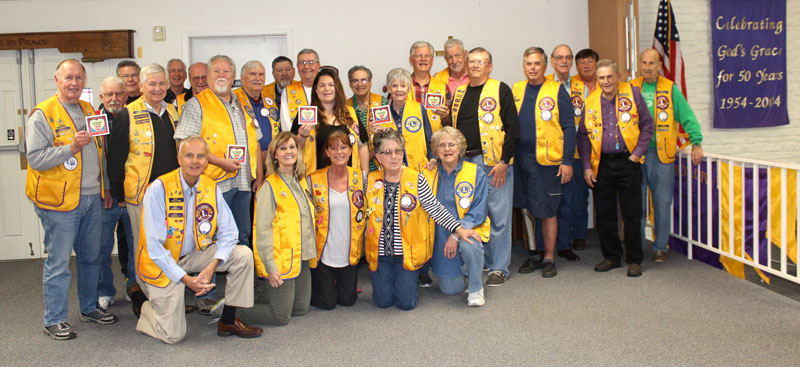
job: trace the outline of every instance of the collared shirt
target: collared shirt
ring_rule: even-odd
[[[186,273],[177,263],[169,250],[164,247],[167,236],[166,214],[164,185],[160,180],[155,180],[148,189],[143,200],[142,224],[145,230],[147,250],[150,258],[164,273],[173,282],[179,282]],[[217,213],[215,218],[217,222],[215,259],[219,259],[223,263],[228,259],[237,242],[238,234],[238,229],[229,208],[223,198],[221,191],[218,187],[216,191]],[[179,173],[184,197],[184,212],[185,224],[183,241],[179,258],[197,250],[194,235],[195,219],[195,200],[197,193],[197,184],[191,187],[185,181],[182,173]]]
[[[177,94],[177,95],[171,90],[173,89],[168,88],[166,94],[164,98],[164,101],[168,103],[173,104],[176,99],[178,94],[179,95],[188,92],[191,94],[190,89],[183,87],[183,91]]]
[[[281,131],[290,131],[292,127],[293,120],[291,119],[287,93],[286,92],[286,86],[281,91],[280,101],[281,101],[279,105],[283,107],[280,109],[281,127]],[[305,105],[311,105],[311,99],[312,87],[306,87],[304,84],[303,87],[305,94]],[[301,98],[301,96],[296,96],[296,98]]]
[[[467,72],[465,72],[460,79],[457,80],[453,78],[451,73],[449,74],[447,86],[449,95],[453,95],[458,87],[469,82],[469,76]],[[448,107],[452,106],[452,98],[447,98]]]
[[[273,225],[276,210],[275,193],[266,179],[256,195],[256,199],[258,214],[255,219],[255,234],[257,250],[268,273],[275,273],[279,271],[274,255],[273,232]],[[311,209],[306,199],[306,194],[297,178],[283,173],[278,173],[288,186],[300,207],[301,245],[301,260],[308,260],[316,257],[316,237]]]
[[[472,229],[484,223],[488,214],[487,200],[488,194],[487,176],[482,169],[477,168],[473,200],[464,217],[460,219],[461,227],[468,229]],[[461,276],[461,261],[459,253],[454,259],[448,259],[443,256],[443,248],[448,238],[452,232],[437,224],[435,230],[434,254],[431,260],[434,272],[438,276],[448,278]],[[455,193],[456,177],[463,167],[463,159],[460,159],[456,167],[451,173],[447,173],[440,162],[437,169],[438,181],[436,191],[436,198],[454,218],[459,218]]]
[[[203,121],[202,110],[198,98],[193,98],[184,105],[181,117],[181,123],[177,126],[174,137],[177,140],[183,139],[191,135],[200,135]],[[236,145],[243,145],[247,146],[246,120],[244,115],[244,111],[237,97],[231,93],[231,103],[217,97],[226,109],[228,114],[232,119],[232,123],[235,141]],[[252,178],[250,165],[256,162],[257,157],[250,157],[240,168],[238,174],[232,178],[218,183],[218,186],[224,193],[236,187],[241,191],[250,191]],[[261,139],[262,135],[260,128],[255,131],[257,131],[257,139]]]
[[[433,77],[429,78],[427,83],[423,85],[416,81],[412,72],[412,80],[414,88],[415,98],[421,105],[425,106],[425,96],[428,91],[430,83],[433,79]],[[449,88],[449,86],[446,86],[445,95],[446,104],[449,109],[452,105],[452,96],[453,94]],[[451,119],[449,114],[441,120],[442,126],[451,126]],[[468,74],[465,72],[466,82],[469,82]],[[452,90],[454,93],[455,89]]]
[[[608,100],[601,94],[600,98],[601,102],[601,110],[603,126],[603,135],[601,139],[601,154],[612,154],[625,152],[627,148],[618,125],[616,100],[619,95],[615,95],[613,99]],[[639,134],[636,146],[631,154],[640,157],[647,151],[649,143],[653,134],[653,120],[640,92],[638,87],[632,87],[633,100],[639,115]],[[591,169],[591,145],[585,125],[585,112],[581,117],[578,129],[578,146],[579,156],[583,165],[584,169]]]

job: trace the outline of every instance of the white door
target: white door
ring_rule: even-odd
[[[236,79],[235,86],[239,86],[241,77],[240,73],[242,65],[251,60],[257,60],[264,64],[267,74],[267,83],[271,83],[270,76],[272,60],[276,57],[287,54],[287,35],[246,35],[244,36],[189,36],[190,64],[196,62],[206,62],[215,55],[226,55],[232,58],[236,64]]]
[[[40,239],[39,220],[30,201],[25,195],[26,170],[22,168],[21,156],[18,150],[18,146],[22,140],[22,127],[33,105],[30,101],[30,91],[19,87],[29,85],[27,51],[0,51],[0,124],[3,134],[0,144],[0,171],[3,175],[0,179],[0,260],[32,258],[42,257],[43,247]]]

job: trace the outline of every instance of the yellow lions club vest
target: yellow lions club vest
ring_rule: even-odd
[[[462,168],[456,175],[455,186],[454,190],[456,206],[459,219],[463,219],[470,208],[475,197],[476,179],[478,166],[472,162],[462,161]],[[438,186],[438,165],[432,170],[422,170],[423,174],[431,185],[432,192],[436,194]],[[490,238],[490,219],[487,214],[486,221],[473,229],[481,236],[482,243],[488,242]],[[429,218],[429,239],[431,242],[431,246],[433,246],[435,231],[435,222]]]
[[[352,150],[351,155],[351,167],[361,170],[360,162],[360,158],[358,146],[360,142],[359,133],[359,121],[354,109],[349,106],[345,106],[348,110],[352,122],[348,128],[348,136]],[[317,147],[316,143],[317,137],[317,125],[310,132],[306,142],[303,147],[303,160],[306,168],[306,172],[312,172],[317,170]]]
[[[428,93],[440,93],[445,99],[447,92],[447,79],[443,81],[435,77],[430,77],[428,88]],[[440,117],[433,112],[433,110],[425,109],[428,116],[432,131],[435,132],[442,128],[442,122]],[[420,104],[424,104],[424,101],[416,101],[416,95],[413,84],[409,87],[408,100],[416,102]],[[446,101],[442,101],[442,105],[446,105]]]
[[[492,167],[501,161],[504,136],[503,126],[500,114],[499,93],[500,81],[492,79],[488,79],[484,85],[479,98],[478,114],[481,144],[483,153],[483,159],[485,166]],[[452,126],[457,129],[457,119],[462,100],[469,84],[465,83],[457,88],[454,98],[452,108]],[[513,163],[513,158],[512,162],[508,162],[509,165]]]
[[[403,261],[404,269],[411,271],[421,268],[432,256],[432,242],[428,241],[428,213],[422,208],[418,198],[418,172],[409,168],[402,168],[396,208],[397,218],[400,228],[403,252]],[[371,271],[377,271],[380,236],[384,218],[384,188],[383,171],[374,171],[369,174],[366,199],[367,211],[367,229],[365,245],[366,256]]]
[[[309,208],[313,208],[314,204],[311,198],[309,189],[305,179],[298,180],[305,194],[301,197],[296,197],[282,177],[276,173],[267,177],[266,182],[270,186],[275,204],[275,217],[273,221],[273,255],[282,279],[292,279],[298,277],[301,271],[302,251],[301,241],[302,235],[300,200],[306,200]],[[257,276],[265,278],[269,275],[258,251],[256,244],[258,244],[257,232],[254,228],[253,233],[254,244],[253,249],[256,272]],[[314,220],[313,210],[310,214],[312,220]],[[260,215],[256,211],[255,216]],[[254,218],[253,223],[257,223]]]
[[[261,129],[262,134],[270,133],[273,139],[280,131],[280,115],[275,101],[267,92],[267,88],[262,89],[262,99],[263,109],[257,112],[253,106],[252,106],[250,98],[242,88],[239,88],[232,91],[234,95],[238,98],[245,111],[253,121],[255,125]],[[259,125],[255,114],[260,114],[269,120],[270,126],[268,127]]]
[[[537,162],[541,165],[547,166],[560,165],[563,157],[563,147],[564,135],[560,123],[560,115],[558,105],[558,93],[561,87],[560,83],[550,80],[545,80],[540,89],[537,97],[536,104],[535,129],[536,127],[536,154]],[[512,90],[518,114],[522,105],[526,88],[528,81],[524,80],[514,84]]]
[[[405,142],[405,153],[407,161],[409,167],[416,169],[428,162],[427,156],[428,150],[426,143],[425,134],[420,104],[412,100],[407,100],[403,109],[402,121],[400,124],[402,129],[401,133]],[[384,125],[390,129],[396,129],[396,123],[393,123]]]
[[[656,86],[653,117],[655,125],[655,132],[658,157],[661,162],[665,164],[673,163],[675,159],[675,155],[677,150],[678,133],[678,126],[674,118],[674,107],[672,94],[673,88],[673,82],[659,75]],[[643,77],[631,80],[631,84],[642,89],[643,81]]]
[[[293,81],[292,83],[286,86],[286,91],[289,111],[290,121],[293,121],[296,116],[298,112],[298,107],[303,106],[309,105],[311,100],[311,95],[306,95],[305,90],[301,81]]]
[[[633,98],[632,87],[630,83],[619,83],[619,88],[616,100],[616,112],[618,125],[627,150],[632,153],[637,145],[639,134],[639,119],[638,110]],[[585,127],[588,133],[592,149],[591,152],[591,162],[594,175],[597,176],[601,152],[601,144],[603,137],[603,124],[601,108],[601,99],[602,91],[598,88],[586,98],[586,110]]]
[[[183,106],[184,106],[186,102],[185,98],[186,96],[186,92],[185,92],[175,97],[177,98],[175,99],[176,105],[176,110],[177,110],[179,114],[181,114],[183,110]]]
[[[136,205],[140,204],[150,180],[153,160],[155,137],[151,118],[142,96],[136,100],[127,105],[129,120],[129,148],[128,157],[125,163],[125,173],[124,186],[125,202]],[[178,114],[173,104],[167,104],[167,111],[173,130],[178,120]]]
[[[365,227],[365,221],[363,183],[363,178],[360,169],[355,169],[347,166],[348,176],[348,187],[347,194],[349,203],[350,223],[350,250],[349,261],[350,265],[357,265],[360,259]],[[316,213],[316,257],[310,261],[310,268],[316,268],[318,262],[321,257],[327,242],[330,214],[329,189],[328,174],[330,166],[314,172],[310,175]]]
[[[63,163],[44,171],[35,170],[28,164],[26,182],[26,195],[38,208],[57,211],[70,211],[76,208],[80,201],[82,169],[82,152],[79,152]],[[70,145],[77,131],[76,124],[85,124],[85,121],[74,122],[69,114],[55,95],[36,106],[31,115],[37,110],[42,111],[54,136],[53,146]],[[100,169],[100,178],[103,174],[103,139],[95,137],[93,141],[99,153]],[[86,116],[94,115],[94,110],[90,104],[83,101],[79,101],[80,106]],[[102,178],[100,180],[102,194],[105,190]]]
[[[202,120],[201,136],[206,140],[209,145],[211,154],[221,158],[228,158],[228,145],[236,144],[232,119],[219,97],[209,88],[195,96],[200,103]],[[246,127],[246,137],[249,157],[247,159],[251,169],[251,176],[256,178],[256,162],[260,149],[257,138],[257,132],[258,128],[250,114],[244,111]],[[204,173],[218,183],[237,176],[239,171],[228,173],[218,166],[209,163]],[[235,103],[232,98],[231,103]]]
[[[202,251],[212,244],[217,228],[217,216],[219,212],[217,206],[216,183],[204,174],[199,177],[196,184],[197,194],[195,199],[194,222],[193,229],[186,228],[186,223],[191,220],[185,217],[185,204],[179,168],[157,178],[162,182],[164,191],[166,215],[167,236],[163,245],[166,250],[170,251],[173,259],[178,262],[185,237],[185,231],[190,230],[194,233],[194,250]],[[137,275],[144,281],[156,287],[166,287],[170,281],[163,272],[153,261],[150,257],[147,248],[147,237],[144,225],[141,225],[136,260]]]
[[[575,127],[579,125],[581,116],[584,111],[584,107],[585,83],[581,80],[579,75],[575,75],[570,78],[569,86],[570,96],[573,107],[573,112],[575,120]],[[596,80],[594,91],[599,90],[599,84]],[[574,157],[575,159],[579,158],[578,150],[576,148]]]

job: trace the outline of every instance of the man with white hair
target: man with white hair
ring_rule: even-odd
[[[446,103],[451,100],[452,96],[446,85],[442,80],[431,77],[430,72],[433,65],[434,49],[430,43],[425,41],[418,41],[413,43],[410,49],[409,63],[412,67],[412,75],[413,89],[409,88],[409,99],[425,106],[426,93],[438,93],[445,97]],[[445,104],[437,108],[428,108],[428,115],[433,132],[437,131],[443,126],[450,124],[449,117],[450,110]]]
[[[133,235],[132,248],[129,252],[129,269],[135,269],[135,257],[131,250],[135,248],[139,241],[142,200],[146,187],[158,177],[178,167],[176,146],[172,137],[178,120],[178,114],[174,106],[163,101],[168,85],[165,68],[157,64],[150,64],[142,68],[139,77],[143,96],[130,103],[119,114],[112,129],[109,145],[108,170],[112,196],[118,203],[124,203],[129,216]],[[140,290],[134,271],[129,271],[126,285],[128,297]],[[134,308],[133,312],[138,315],[138,310]]]
[[[469,82],[469,77],[467,71],[466,62],[467,52],[462,41],[458,39],[450,38],[444,44],[444,50],[445,60],[448,66],[444,69],[435,74],[434,78],[440,80],[445,83],[450,94],[452,95],[458,87]],[[448,98],[447,103],[449,108],[452,104],[452,100]],[[449,122],[449,114],[445,119]]]
[[[109,324],[117,321],[117,317],[97,306],[97,287],[99,275],[98,257],[100,248],[100,237],[96,235],[101,230],[104,181],[102,172],[103,152],[102,139],[92,137],[87,130],[86,117],[96,114],[93,107],[80,99],[86,80],[85,68],[78,60],[68,59],[58,64],[54,78],[57,89],[56,94],[37,105],[27,121],[25,132],[27,167],[26,195],[33,203],[44,230],[44,246],[48,254],[43,267],[44,333],[56,340],[74,339],[77,335],[67,321],[69,288],[71,281],[70,262],[72,250],[76,252],[78,295],[81,321]]]
[[[256,60],[247,61],[242,67],[241,74],[242,87],[233,91],[246,112],[252,116],[257,124],[262,130],[262,137],[259,142],[262,153],[262,162],[266,156],[266,152],[273,136],[280,132],[280,118],[279,111],[274,99],[268,93],[275,90],[264,86],[265,80],[265,68],[261,62]],[[258,188],[254,186],[253,192]]]
[[[113,272],[111,268],[111,255],[114,243],[114,235],[116,231],[120,265],[122,266],[122,272],[126,277],[128,286],[135,282],[135,277],[133,265],[133,251],[135,247],[129,218],[124,201],[118,202],[110,194],[110,188],[106,188],[107,195],[105,195],[103,215],[103,228],[100,251],[100,275],[98,287],[98,305],[102,308],[107,310],[114,301],[116,290],[113,280]],[[100,98],[102,103],[98,113],[107,115],[110,130],[114,128],[114,122],[117,115],[124,107],[127,96],[125,88],[125,83],[120,77],[113,75],[105,78],[101,84]],[[107,179],[108,170],[103,171]],[[109,146],[106,144],[106,155]]]

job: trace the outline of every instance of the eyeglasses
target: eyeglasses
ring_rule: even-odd
[[[313,60],[301,60],[303,61],[298,61],[297,65],[302,65],[306,66],[306,65],[310,66],[315,64],[319,61]]]
[[[106,97],[120,97],[126,94],[124,93],[126,92],[109,92],[101,94],[101,96]]]
[[[448,148],[453,149],[458,146],[456,143],[441,143],[437,146],[442,149]]]
[[[478,66],[483,66],[489,64],[489,61],[487,60],[469,60],[468,63],[469,65]]]
[[[363,79],[352,79],[351,78],[350,83],[357,84],[367,84],[370,80],[366,78],[361,78]]]
[[[190,79],[195,82],[203,80],[207,80],[207,76],[203,75],[204,76],[199,76],[191,77]]]
[[[139,74],[124,74],[119,76],[122,78],[123,79],[139,79]]]
[[[401,156],[404,154],[404,150],[400,149],[396,149],[394,150],[390,150],[380,151],[376,153],[381,154],[387,156],[397,155]]]
[[[561,55],[557,56],[553,56],[552,58],[559,61],[566,60],[570,60],[574,57],[571,55]]]

